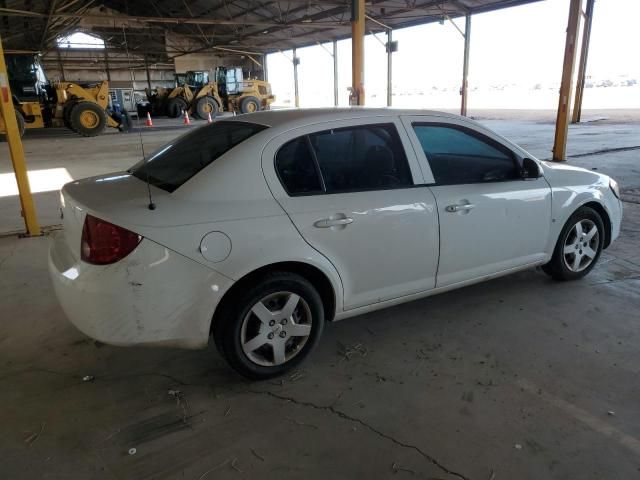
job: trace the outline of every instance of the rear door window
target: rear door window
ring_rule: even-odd
[[[173,192],[188,180],[225,153],[255,134],[268,127],[246,122],[217,122],[210,125],[199,128],[185,135],[166,145],[153,154],[147,161],[143,160],[130,169],[130,173],[136,177],[166,191]]]
[[[289,195],[302,195],[323,192],[320,176],[314,159],[308,143],[308,138],[305,136],[290,141],[281,147],[276,154],[276,171],[285,189]]]
[[[378,190],[407,187],[413,184],[410,170],[403,146],[394,124],[374,124],[328,130],[309,135],[326,188],[326,193],[334,193],[356,191]]]

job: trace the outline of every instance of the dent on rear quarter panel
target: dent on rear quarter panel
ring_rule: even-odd
[[[76,278],[66,278],[63,273],[53,272],[54,285],[63,309],[71,321],[82,331],[89,336],[105,343],[116,345],[163,345],[196,348],[206,346],[209,336],[209,327],[215,305],[232,283],[212,270],[147,239],[143,239],[141,243],[129,256],[117,263],[106,266],[96,266],[80,262],[77,266],[79,272]]]

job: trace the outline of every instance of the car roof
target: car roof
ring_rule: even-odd
[[[231,119],[224,118],[225,121],[229,120],[242,121],[256,123],[271,127],[298,127],[333,120],[345,120],[375,116],[379,117],[405,115],[430,115],[452,118],[463,118],[458,115],[438,111],[415,109],[376,108],[358,107],[340,108],[335,108],[282,109],[263,111],[249,114],[239,115]]]

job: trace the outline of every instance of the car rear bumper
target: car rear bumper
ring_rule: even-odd
[[[210,325],[214,310],[223,295],[232,284],[231,280],[200,264],[145,238],[135,250],[124,259],[112,265],[100,266],[88,264],[76,258],[61,232],[52,241],[49,253],[49,270],[55,292],[64,311],[71,322],[86,335],[104,343],[121,346],[144,345],[158,345],[200,349],[208,344]]]

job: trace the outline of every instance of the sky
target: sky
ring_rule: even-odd
[[[472,16],[469,85],[471,89],[494,90],[489,95],[497,98],[499,89],[541,89],[547,92],[535,101],[546,103],[540,107],[553,108],[561,75],[569,4],[569,0],[545,0],[540,2]],[[463,37],[448,21],[443,24],[435,23],[393,31],[393,39],[398,41],[398,52],[393,54],[393,90],[396,95],[406,95],[405,104],[416,95],[424,96],[441,108],[459,106],[459,90],[462,72]],[[640,31],[637,27],[637,20],[640,16],[640,0],[596,0],[587,74],[594,80],[630,75],[640,81],[640,56],[636,51],[640,41]],[[333,67],[330,43],[326,45],[297,49],[300,64],[298,68],[301,106],[333,106]],[[369,34],[365,39],[365,90],[367,94],[367,105],[381,106],[386,104],[386,34],[378,34],[378,40]],[[293,99],[293,79],[292,54],[291,50],[267,56],[268,74],[279,104],[285,104]],[[351,66],[351,41],[338,41],[339,84],[340,104],[347,105]],[[532,100],[524,95],[512,95],[501,99],[513,108],[524,107]],[[631,99],[622,98],[616,101],[640,108],[640,90],[634,87]],[[464,19],[454,19],[459,27],[464,31]],[[394,98],[394,104],[402,104],[403,98]],[[473,108],[473,94],[469,104]]]

